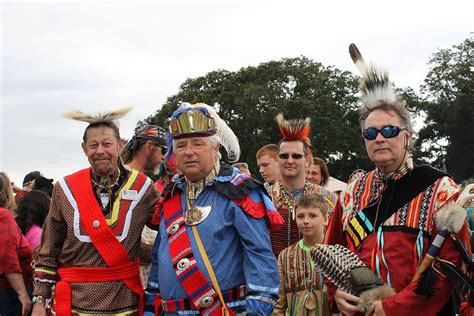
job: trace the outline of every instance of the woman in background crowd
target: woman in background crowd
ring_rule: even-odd
[[[34,250],[40,245],[41,241],[42,227],[48,213],[50,201],[49,196],[44,192],[37,190],[33,190],[25,195],[18,204],[16,221],[22,232]]]
[[[19,228],[11,211],[6,207],[11,207],[15,205],[10,180],[5,173],[0,172],[0,272],[0,315],[28,315],[31,309],[32,304],[28,290],[31,291],[32,283],[32,273],[31,269],[32,253],[31,247]]]
[[[322,159],[318,157],[313,157],[312,162],[309,167],[307,177],[307,181],[324,187],[328,182],[330,176],[329,175],[329,171],[327,166],[323,159]]]

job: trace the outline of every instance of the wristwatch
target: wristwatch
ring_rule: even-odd
[[[44,297],[42,296],[38,296],[34,295],[32,298],[32,303],[34,304],[38,302],[39,303],[43,303],[44,305]]]

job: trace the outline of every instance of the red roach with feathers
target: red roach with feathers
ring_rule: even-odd
[[[276,119],[280,133],[282,136],[284,141],[302,141],[311,147],[311,142],[309,136],[311,130],[310,123],[311,121],[309,117],[302,119],[297,119],[285,120],[283,114],[279,113],[276,118]]]

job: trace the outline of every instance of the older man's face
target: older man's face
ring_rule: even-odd
[[[204,179],[212,170],[218,158],[219,145],[214,145],[208,137],[195,137],[193,138],[189,138],[179,139],[175,141],[175,145],[174,152],[176,156],[176,161],[178,169],[191,181],[194,182]]]
[[[81,145],[94,172],[101,176],[109,175],[118,168],[118,161],[120,150],[119,142],[112,128],[104,126],[89,128],[87,132],[87,141]]]
[[[411,140],[411,136],[406,131],[402,131],[400,134],[392,138],[385,138],[379,132],[374,140],[365,140],[366,149],[369,157],[383,172],[388,173],[395,171],[398,168],[408,159],[408,152],[407,150],[408,144]],[[388,125],[403,127],[399,116],[392,110],[387,111],[385,110],[378,109],[370,113],[366,120],[364,129],[372,127],[380,129]]]

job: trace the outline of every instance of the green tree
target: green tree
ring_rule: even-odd
[[[368,159],[357,122],[357,101],[358,85],[357,78],[350,73],[339,70],[333,67],[326,67],[305,57],[297,57],[262,63],[256,67],[250,66],[234,72],[223,70],[212,71],[204,76],[187,80],[182,84],[178,93],[170,97],[160,110],[140,123],[167,125],[167,119],[176,108],[179,101],[202,102],[219,107],[219,114],[229,125],[239,137],[242,151],[241,160],[249,163],[254,174],[258,174],[256,167],[255,154],[260,147],[269,143],[277,143],[281,138],[276,126],[275,117],[280,111],[288,118],[304,118],[308,116],[312,118],[312,135],[313,153],[327,160],[332,175],[346,181],[351,172],[357,168],[368,170],[373,166]]]
[[[450,173],[457,182],[474,176],[474,165],[473,161],[474,145],[474,139],[472,129],[474,118],[474,97],[473,56],[474,41],[467,38],[464,42],[449,49],[441,49],[432,56],[429,62],[430,69],[422,87],[422,92],[426,101],[419,106],[426,114],[426,125],[420,130],[417,145],[420,149],[419,156],[437,167]]]

